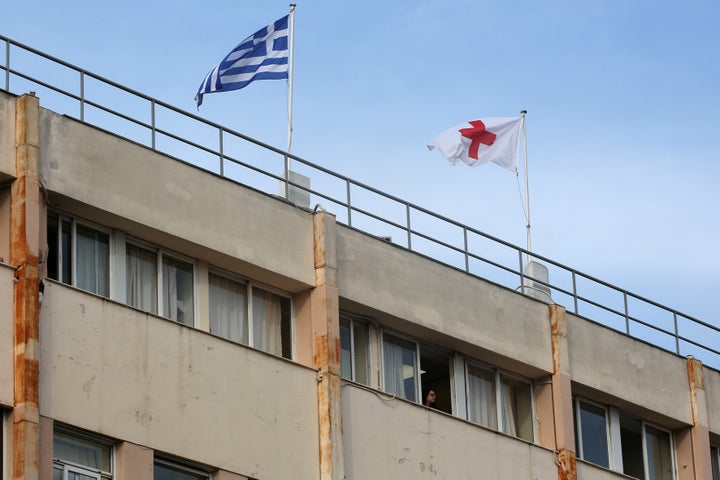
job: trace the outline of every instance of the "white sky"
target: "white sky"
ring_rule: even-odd
[[[720,288],[719,161],[720,112],[720,1],[695,0],[679,3],[666,0],[542,1],[439,0],[342,2],[329,0],[296,0],[293,154],[517,245],[525,247],[525,226],[516,177],[495,165],[450,167],[439,153],[426,150],[425,143],[447,127],[482,117],[513,116],[527,108],[528,147],[533,251],[717,326],[720,322],[714,295]],[[182,109],[195,112],[193,97],[206,72],[243,38],[289,12],[287,1],[147,2],[49,1],[6,0],[0,20],[0,34]],[[286,82],[254,82],[244,90],[206,96],[198,115],[282,149],[286,146]]]

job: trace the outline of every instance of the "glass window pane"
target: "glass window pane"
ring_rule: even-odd
[[[162,294],[163,302],[163,315],[166,317],[188,326],[194,326],[194,310],[193,265],[176,259],[163,256],[163,290]]]
[[[467,401],[468,419],[473,422],[496,430],[497,426],[496,392],[495,389],[495,373],[491,371],[470,365],[468,365],[467,370],[468,379],[467,392]]]
[[[247,344],[247,322],[246,285],[218,275],[210,274],[209,279],[210,321],[210,332],[215,334],[240,343]]]
[[[645,480],[643,460],[642,437],[642,426],[639,420],[621,414],[620,419],[621,444],[623,467],[623,473],[630,476],[643,480]]]
[[[53,457],[103,471],[110,471],[110,446],[99,444],[80,438],[57,432],[55,432],[53,439]]]
[[[76,266],[76,287],[107,297],[109,296],[109,235],[81,225],[77,225],[76,230],[77,259]]]
[[[350,320],[346,317],[340,316],[340,356],[341,376],[346,379],[353,380],[352,371],[352,360],[351,337],[351,331]]]
[[[507,377],[501,376],[500,388],[501,416],[501,430],[505,433],[533,442],[532,398],[531,389],[529,383]]]
[[[154,468],[154,480],[205,480],[209,478],[208,475],[193,471],[189,469],[185,469],[179,466],[155,463]]]
[[[59,275],[59,267],[58,263],[59,259],[58,222],[57,214],[49,213],[47,219],[47,232],[46,230],[48,249],[46,261],[48,278],[56,280],[60,280]]]
[[[153,313],[157,313],[157,253],[134,245],[127,244],[126,267],[127,283],[126,287],[127,295],[127,303],[136,308]]]
[[[579,420],[581,435],[580,441],[582,444],[582,454],[584,460],[609,468],[609,461],[608,440],[606,411],[603,408],[580,401]]]
[[[711,446],[711,456],[712,464],[713,480],[720,480],[720,449],[715,446]]]
[[[417,386],[416,343],[398,338],[391,335],[385,334],[383,340],[383,369],[384,389],[386,392],[395,394],[400,397],[412,401],[417,401],[417,397],[416,390]]]
[[[62,230],[61,235],[61,276],[62,274],[61,282],[68,284],[72,284],[71,266],[72,256],[71,240],[72,238],[70,221],[62,220],[61,225]]]
[[[353,322],[353,334],[354,346],[353,344],[355,362],[354,365],[354,380],[366,385],[369,384],[369,327],[366,323],[360,322]]]
[[[646,425],[645,431],[645,435],[647,451],[648,475],[649,480],[672,480],[673,476],[672,467],[671,447],[670,434]]]
[[[252,293],[253,331],[253,347],[260,349],[272,354],[278,355],[282,355],[283,351],[282,344],[282,318],[281,297],[253,286]]]

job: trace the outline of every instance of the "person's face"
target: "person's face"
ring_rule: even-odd
[[[430,390],[427,395],[426,399],[426,403],[428,404],[432,404],[435,403],[436,397],[436,393],[432,390]]]

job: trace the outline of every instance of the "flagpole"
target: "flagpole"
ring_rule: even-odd
[[[292,107],[293,85],[294,44],[294,17],[296,5],[295,3],[290,3],[289,36],[289,48],[288,71],[288,134],[287,153],[290,154],[292,145]],[[285,176],[286,182],[289,178],[290,164],[290,159],[289,155],[285,155]]]
[[[531,240],[530,204],[529,187],[528,159],[527,150],[526,118],[527,111],[528,110],[521,110],[522,119],[523,141],[524,158],[525,188],[526,218],[527,246],[528,256],[527,254],[528,263],[530,260],[530,252],[532,251]]]

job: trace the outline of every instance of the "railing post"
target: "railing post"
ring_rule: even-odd
[[[674,331],[675,336],[676,352],[678,355],[680,354],[679,339],[678,321],[677,316],[677,312],[673,310]]]
[[[466,273],[470,273],[469,266],[469,259],[468,244],[468,240],[467,227],[463,226],[464,242],[464,247],[465,265],[465,269]]]
[[[574,312],[577,316],[579,314],[578,307],[577,282],[576,284],[576,273],[573,269],[572,274],[572,280],[573,296],[574,308]]]
[[[517,249],[519,264],[520,279],[520,283],[521,293],[525,295],[525,284],[524,280],[525,278],[522,257],[522,251],[521,249]]]
[[[407,203],[405,203],[406,209],[406,215],[407,237],[407,242],[408,246],[407,248],[412,251],[411,230],[410,208],[410,205]]]
[[[627,296],[627,292],[623,290],[624,308],[625,318],[626,330],[626,334],[630,334],[629,316],[628,305]]]
[[[222,127],[218,129],[219,135],[219,154],[220,166],[219,171],[221,176],[224,177],[224,151],[223,136],[224,130]]]
[[[347,210],[348,222],[348,226],[352,227],[351,212],[352,212],[351,199],[351,194],[350,181],[346,179],[346,198]]]
[[[81,70],[80,73],[80,121],[84,123],[84,111],[85,106],[84,83],[84,71]]]
[[[6,43],[6,60],[5,81],[5,90],[10,91],[10,44],[9,40],[6,40],[5,45]]]
[[[151,147],[153,151],[156,150],[156,121],[155,100],[151,100]]]

